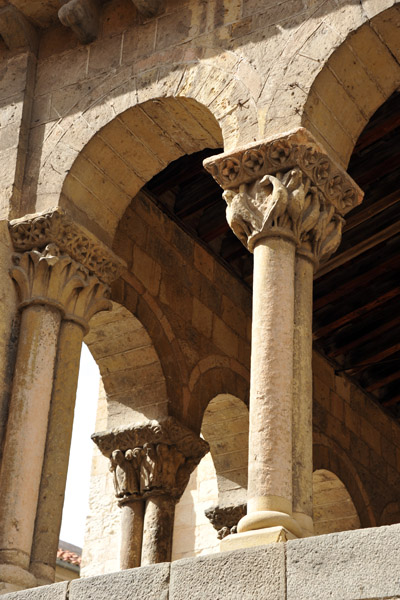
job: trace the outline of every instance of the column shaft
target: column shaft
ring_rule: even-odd
[[[84,332],[81,326],[72,321],[63,321],[61,325],[55,369],[53,389],[49,417],[45,454],[43,466],[31,559],[31,571],[37,578],[39,584],[46,584],[54,582],[56,558],[62,515],[71,439],[82,342]]]
[[[121,536],[120,559],[120,566],[121,570],[139,567],[141,562],[142,541],[144,520],[144,502],[139,500],[132,502],[127,502],[121,506]]]
[[[161,495],[148,498],[146,502],[143,532],[143,537],[141,561],[141,566],[163,562],[169,562],[171,558],[173,529],[175,509],[175,501],[171,496],[165,495]]]
[[[253,310],[250,400],[249,463],[248,498],[248,512],[263,510],[275,510],[290,513],[292,508],[291,445],[291,424],[292,364],[294,293],[293,289],[295,248],[293,243],[279,238],[266,238],[254,248]]]
[[[0,563],[0,580],[8,582],[7,563],[26,570],[29,566],[33,532],[46,439],[47,425],[60,320],[60,312],[48,306],[30,305],[22,311],[21,325],[7,427],[0,479]],[[20,586],[33,585],[33,577],[27,574],[26,581]],[[15,576],[10,577],[15,583]]]
[[[293,374],[293,516],[299,523],[305,535],[312,535],[313,531],[312,513],[313,509],[312,486],[313,461],[312,452],[312,307],[313,271],[314,267],[311,261],[298,253],[296,257],[295,281],[294,355]]]

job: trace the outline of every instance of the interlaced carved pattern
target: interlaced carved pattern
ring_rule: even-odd
[[[107,284],[117,279],[124,264],[105,246],[80,227],[76,225],[63,209],[57,208],[45,212],[27,216],[10,222],[9,229],[14,247],[16,251],[37,250],[42,250],[49,244],[53,243],[57,245],[60,251],[68,255],[98,277],[102,281]]]
[[[161,421],[148,421],[142,424],[122,429],[118,429],[94,434],[92,438],[102,452],[110,461],[110,470],[113,474],[115,491],[119,504],[144,498],[153,495],[167,494],[176,500],[180,498],[188,482],[191,473],[198,464],[203,456],[209,451],[209,446],[205,441],[171,417]]]

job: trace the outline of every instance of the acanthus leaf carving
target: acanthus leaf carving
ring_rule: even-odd
[[[11,270],[10,274],[17,286],[20,299],[20,308],[33,304],[50,305],[60,310],[65,318],[76,321],[86,330],[90,319],[94,314],[102,310],[109,310],[111,306],[109,288],[93,276],[90,276],[88,270],[72,259],[69,255],[61,253],[59,248],[52,243],[46,246],[43,251],[33,250],[13,255],[14,266]]]

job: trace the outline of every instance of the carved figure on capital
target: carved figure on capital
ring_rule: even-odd
[[[130,501],[139,500],[152,495],[167,494],[176,500],[180,498],[187,484],[191,473],[209,449],[208,443],[170,417],[161,422],[152,421],[129,428],[94,434],[92,438],[106,457],[110,459],[110,470],[113,474],[116,497],[120,504]]]

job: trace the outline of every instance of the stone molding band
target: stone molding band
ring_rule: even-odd
[[[33,250],[41,250],[50,244],[56,244],[61,252],[67,254],[91,273],[97,276],[102,283],[109,284],[118,278],[126,263],[120,259],[105,245],[93,236],[85,229],[74,222],[64,209],[58,207],[41,213],[32,214],[10,221],[9,229],[14,248],[18,253]]]
[[[142,500],[151,496],[168,495],[176,501],[180,498],[188,482],[191,473],[203,457],[210,450],[207,442],[182,425],[171,416],[161,421],[150,421],[124,428],[120,428],[94,434],[92,438],[101,451],[110,461],[110,470],[113,474],[116,497],[120,506],[126,503]]]
[[[250,183],[265,176],[297,167],[308,177],[328,201],[332,203],[342,216],[362,202],[363,193],[346,172],[332,160],[321,146],[305,128],[299,128],[298,130],[239,149],[233,152],[220,154],[206,159],[203,164],[206,169],[223,189],[237,190],[241,184]]]

